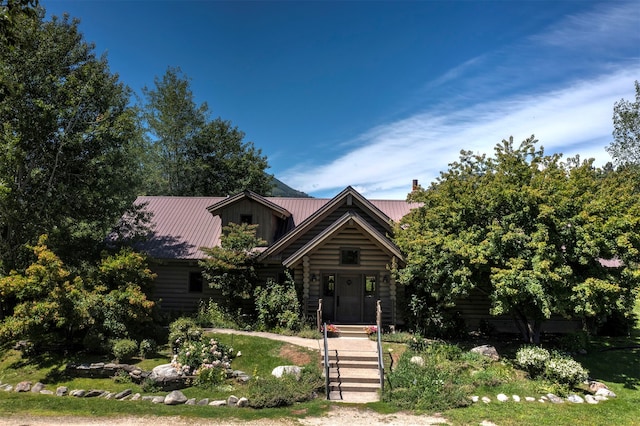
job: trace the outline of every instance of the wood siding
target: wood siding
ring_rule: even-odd
[[[274,242],[277,234],[282,225],[279,223],[283,221],[273,214],[273,211],[260,203],[248,199],[244,199],[229,206],[220,212],[220,216],[222,221],[222,226],[226,226],[232,222],[240,225],[243,215],[250,215],[252,219],[252,224],[258,224],[257,232],[257,236],[265,240],[270,244]]]
[[[179,264],[173,263],[169,265],[158,265],[151,268],[158,275],[154,283],[154,290],[152,295],[152,299],[158,302],[162,311],[188,312],[196,311],[201,300],[207,300],[211,298],[217,301],[222,301],[223,298],[219,291],[208,287],[207,282],[203,282],[203,291],[200,293],[195,293],[189,292],[189,277],[191,272],[200,272],[202,268],[188,264]]]

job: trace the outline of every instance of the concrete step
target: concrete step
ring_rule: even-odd
[[[341,332],[339,334],[340,338],[359,338],[368,339],[368,335],[365,331],[365,327],[370,327],[373,325],[355,325],[339,324],[335,324]]]
[[[361,383],[331,383],[330,381],[329,388],[330,392],[336,391],[344,393],[351,392],[371,392],[375,393],[379,391],[379,386],[369,384]]]
[[[331,391],[329,397],[330,400],[343,402],[350,403],[363,403],[374,402],[379,401],[379,394],[372,392],[347,392]]]

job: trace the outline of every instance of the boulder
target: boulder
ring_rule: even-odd
[[[509,400],[509,397],[504,394],[501,393],[497,395],[497,399],[501,402],[505,402]]]
[[[103,395],[104,391],[100,390],[90,390],[83,396],[86,398],[98,397],[102,395]]]
[[[31,387],[31,392],[36,393],[40,393],[40,391],[44,389],[44,384],[40,382],[38,382]]]
[[[163,396],[154,396],[151,400],[152,403],[157,404],[163,404],[165,400],[165,397]]]
[[[192,398],[188,399],[185,403],[185,405],[196,405],[196,398]]]
[[[561,398],[551,393],[549,393],[545,396],[553,403],[556,404],[560,404],[564,403],[564,400]]]
[[[132,392],[132,390],[130,389],[126,389],[122,391],[117,393],[113,396],[114,399],[119,400],[131,394]]]
[[[410,360],[410,362],[421,367],[425,366],[424,365],[424,359],[420,356],[413,356]]]
[[[521,400],[520,396],[516,395],[512,395],[512,399],[516,402],[520,402]]]
[[[597,390],[595,394],[597,396],[603,396],[607,398],[616,398],[616,394],[610,390],[606,388],[601,388]]]
[[[16,385],[14,391],[17,392],[26,392],[30,391],[32,383],[33,382],[27,381],[22,381]]]
[[[82,389],[75,389],[70,392],[69,395],[72,396],[80,398],[84,397],[86,393],[86,390]]]
[[[56,396],[66,396],[68,393],[68,387],[64,386],[59,386],[56,390]]]
[[[284,366],[279,366],[273,369],[271,374],[277,378],[281,378],[284,374],[287,374],[296,376],[296,378],[299,378],[302,370],[301,367],[293,365],[288,365]]]
[[[238,400],[237,405],[239,407],[246,407],[249,405],[249,401],[246,397],[242,397]]]
[[[589,404],[597,404],[599,403],[598,399],[597,401],[593,395],[585,395],[585,401]]]
[[[572,394],[567,397],[567,401],[579,404],[584,403],[584,399],[578,395],[574,394]]]
[[[225,400],[216,400],[209,402],[208,406],[217,406],[215,407],[225,406],[227,405],[227,401]]]
[[[43,389],[38,393],[45,395],[52,395],[55,393],[51,390],[47,389]]]
[[[525,396],[525,401],[530,402],[534,402],[535,400],[535,398],[533,397],[527,396],[526,398]]]
[[[475,403],[479,401],[479,396],[475,395],[470,397],[471,401]]]
[[[181,391],[175,390],[166,395],[166,396],[164,400],[164,404],[167,405],[181,405],[185,403],[188,399]]]
[[[596,381],[589,381],[588,384],[589,390],[590,392],[595,394],[599,389],[608,389],[607,385],[603,383]]]
[[[488,397],[485,396],[481,398],[482,402],[486,403],[487,404],[491,402],[491,399]]]
[[[471,352],[478,353],[491,359],[495,361],[499,361],[500,357],[497,351],[494,346],[488,345],[480,345],[482,346],[478,346],[471,349]]]
[[[132,395],[130,399],[133,401],[136,401],[141,399],[141,395],[140,393],[136,393]]]
[[[170,364],[162,364],[154,367],[149,377],[152,380],[156,382],[163,382],[175,380],[182,378],[182,374]]]
[[[230,406],[235,406],[237,403],[239,398],[234,395],[232,395],[227,398],[227,405]]]
[[[198,401],[196,405],[202,406],[209,405],[209,398],[205,398]]]

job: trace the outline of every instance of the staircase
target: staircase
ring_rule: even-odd
[[[377,344],[370,340],[364,330],[365,325],[338,325],[341,337],[328,339],[329,377],[329,399],[347,402],[371,402],[379,400],[380,380],[378,365]],[[324,365],[324,352],[322,358]]]

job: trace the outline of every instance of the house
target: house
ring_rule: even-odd
[[[403,320],[400,312],[403,294],[402,288],[396,284],[388,268],[395,263],[402,265],[403,255],[391,239],[393,224],[419,205],[397,200],[368,200],[350,186],[331,199],[266,197],[247,191],[228,197],[186,197],[146,196],[138,197],[136,203],[152,214],[152,233],[141,248],[155,260],[154,271],[157,275],[153,298],[161,300],[161,309],[177,311],[195,310],[200,300],[222,296],[204,282],[197,262],[206,256],[200,248],[219,246],[223,226],[233,223],[258,224],[257,234],[268,243],[259,257],[261,280],[274,279],[280,281],[288,269],[301,291],[304,316],[315,317],[321,299],[323,320],[339,323],[374,323],[376,318],[376,302],[380,299],[383,324],[397,324]]]

